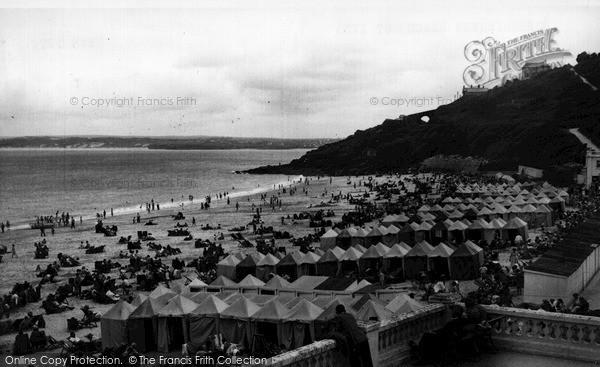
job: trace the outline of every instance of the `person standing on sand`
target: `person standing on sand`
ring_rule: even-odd
[[[2,223],[0,223],[1,232],[4,233],[5,231],[5,225],[3,221]]]
[[[11,258],[16,258],[14,257],[18,258],[18,256],[16,252],[15,245],[13,242],[12,247],[12,253]]]

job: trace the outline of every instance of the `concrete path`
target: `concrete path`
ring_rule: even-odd
[[[571,72],[572,70],[583,82],[591,87],[593,91],[597,91],[598,89],[597,87],[593,85],[584,77],[578,74],[574,68],[571,68]]]
[[[574,129],[569,129],[569,132],[576,136],[583,144],[587,144],[588,147],[597,151],[600,151],[600,148],[598,147],[589,139],[579,131],[579,128],[572,128]]]

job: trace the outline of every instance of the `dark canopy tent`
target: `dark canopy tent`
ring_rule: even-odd
[[[373,245],[361,256],[359,261],[360,267],[366,276],[377,276],[380,270],[383,266],[384,257],[390,250],[386,251],[377,245]]]
[[[131,342],[136,344],[136,350],[143,353],[150,351],[155,351],[157,348],[158,312],[166,305],[152,298],[148,298],[143,302],[131,313],[128,328]]]
[[[359,260],[362,255],[362,253],[354,248],[350,248],[339,258],[339,265],[338,274],[355,273],[353,274],[360,275],[362,270],[360,269]]]
[[[365,245],[366,249],[377,244],[378,243],[383,241],[383,237],[384,235],[381,231],[377,226],[374,226],[372,230],[366,235]]]
[[[444,243],[439,243],[429,255],[429,267],[430,271],[434,273],[437,279],[442,275],[448,278],[450,274],[449,256],[455,251]]]
[[[449,224],[442,220],[439,220],[431,229],[431,234],[432,244],[435,245],[448,240],[448,232]]]
[[[408,250],[400,244],[396,244],[391,247],[389,252],[384,256],[384,268],[386,272],[393,278],[397,278],[404,277],[404,257],[409,250]]]
[[[219,315],[230,306],[224,301],[213,295],[211,295],[202,302],[190,315],[190,340],[192,345],[197,348],[204,347],[205,343],[213,335],[220,333],[220,324]]]
[[[134,307],[128,303],[122,300],[120,300],[101,317],[101,323],[102,345],[103,348],[116,347],[129,342],[128,325],[128,321],[130,314],[134,311]]]
[[[316,340],[315,321],[323,312],[323,310],[306,299],[301,299],[296,305],[291,308],[284,321],[283,326],[284,345],[289,349],[295,349],[310,344]]]
[[[352,237],[356,234],[356,230],[355,230],[351,228],[344,228],[339,234],[336,238],[336,245],[344,250],[348,248],[352,245],[351,240],[352,242]]]
[[[523,241],[527,241],[528,237],[528,227],[526,222],[519,218],[515,217],[510,220],[502,229],[503,237],[508,239],[512,241],[519,235],[522,237]]]
[[[259,260],[258,256],[254,256],[254,253],[250,254],[243,260],[237,264],[235,273],[236,277],[235,280],[238,281],[245,278],[248,275],[255,275],[257,270],[257,263],[265,257],[263,255]]]
[[[197,308],[198,304],[178,294],[164,307],[158,313],[158,351],[163,352],[168,352],[176,350],[181,350],[182,345],[189,341],[189,316],[191,312]]]
[[[268,281],[270,274],[275,274],[275,268],[279,261],[279,259],[273,255],[269,253],[261,260],[257,264],[255,276],[259,279],[264,281]]]
[[[317,275],[317,263],[320,258],[321,257],[312,252],[309,251],[298,261],[299,273],[300,276],[305,275]]]
[[[283,322],[289,312],[288,308],[276,299],[273,299],[265,304],[253,317],[253,328],[257,334],[263,335],[267,342],[278,346],[284,343],[283,330]]]
[[[415,230],[417,226],[418,228],[418,224],[412,223],[406,223],[400,230],[399,234],[398,232],[398,237],[399,241],[404,242],[411,244],[415,243]]]
[[[334,249],[329,249],[317,262],[316,266],[318,275],[327,276],[336,276],[338,271],[338,265],[339,259],[344,253],[340,254]],[[341,250],[338,246],[336,248]]]
[[[394,225],[389,225],[391,226],[387,227],[387,232],[384,234],[382,243],[390,247],[399,242],[399,235],[400,229],[398,228]]]
[[[459,246],[452,254],[450,257],[450,275],[452,279],[465,280],[478,278],[479,274],[479,270],[484,262],[484,254],[482,249],[470,241],[466,241]]]
[[[298,252],[294,251],[289,253],[277,264],[275,268],[277,275],[284,276],[284,275],[288,276],[291,281],[293,281],[298,278],[299,274],[298,273],[298,262],[303,256]]]
[[[246,298],[241,298],[226,309],[220,314],[220,331],[224,338],[233,343],[240,344],[246,348],[250,347],[254,333],[251,322],[253,315],[259,311],[260,307]]]
[[[419,276],[422,271],[428,272],[428,256],[434,249],[430,244],[425,241],[422,241],[414,246],[404,257],[404,270],[406,278],[413,278]]]

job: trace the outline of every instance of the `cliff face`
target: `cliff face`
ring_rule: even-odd
[[[343,140],[323,146],[286,165],[261,167],[248,171],[252,173],[272,173],[322,175],[375,174],[401,171],[418,164],[426,158],[440,154],[483,157],[490,162],[489,167],[508,168],[516,169],[518,164],[529,165],[541,168],[572,162],[583,162],[585,148],[567,129],[577,127],[594,141],[600,140],[600,92],[582,81],[581,75],[591,81],[597,81],[600,69],[600,58],[594,54],[584,57],[578,57],[578,65],[574,68],[568,65],[561,68],[547,71],[529,80],[510,82],[501,87],[497,87],[480,96],[464,97],[448,105],[442,106],[434,110],[408,116],[403,120],[386,120],[380,125],[364,131],[359,131]],[[426,115],[430,121],[426,123],[420,119]]]

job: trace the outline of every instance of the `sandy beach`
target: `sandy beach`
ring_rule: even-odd
[[[36,277],[36,267],[44,268],[50,263],[55,261],[58,253],[78,257],[82,265],[93,270],[95,261],[107,259],[125,264],[129,259],[119,259],[119,251],[127,251],[127,245],[118,244],[119,238],[131,235],[136,240],[138,230],[149,231],[156,239],[155,243],[181,248],[182,254],[177,257],[187,262],[202,255],[203,249],[196,249],[193,241],[183,241],[183,237],[167,237],[167,229],[173,229],[177,222],[171,217],[181,210],[187,219],[178,222],[187,222],[194,239],[213,239],[215,234],[223,233],[226,239],[217,241],[228,252],[255,251],[255,248],[240,248],[238,242],[232,239],[227,229],[248,224],[253,216],[252,204],[260,205],[260,193],[249,196],[233,198],[228,206],[226,199],[213,200],[209,210],[201,210],[200,200],[180,207],[168,208],[162,205],[160,211],[140,211],[141,223],[132,224],[133,215],[126,214],[110,216],[110,203],[107,203],[107,218],[102,221],[104,225],[116,225],[119,229],[116,237],[108,237],[95,233],[96,219],[89,219],[77,224],[75,229],[64,227],[57,228],[54,236],[47,230],[46,242],[50,250],[48,259],[34,259],[34,243],[42,240],[39,230],[9,230],[1,235],[2,241],[9,249],[14,242],[19,258],[12,258],[10,253],[5,254],[0,267],[2,278],[0,285],[0,295],[8,293],[16,282],[28,281],[36,286],[41,279]],[[321,208],[308,208],[329,201],[332,192],[336,194],[363,191],[364,187],[358,187],[358,182],[362,177],[352,179],[350,186],[346,177],[333,177],[330,185],[329,177],[319,179],[312,177],[307,185],[308,195],[302,192],[303,184],[296,184],[298,189],[295,195],[290,196],[288,191],[281,194],[282,206],[274,211],[268,206],[264,206],[261,218],[266,226],[273,226],[275,230],[290,232],[295,237],[301,237],[313,232],[314,228],[309,228],[307,220],[297,220],[293,225],[291,220],[286,220],[286,224],[281,225],[281,217],[304,211],[315,211]],[[67,319],[74,317],[80,319],[83,315],[80,309],[85,303],[92,306],[96,312],[103,313],[113,305],[96,304],[92,301],[69,297],[68,301],[76,309],[58,314],[46,315],[39,302],[29,304],[10,314],[11,319],[22,318],[28,311],[43,315],[46,322],[46,334],[60,340],[68,336]],[[42,299],[73,277],[77,267],[61,268],[54,283],[44,285],[41,292]],[[353,209],[345,200],[322,208],[334,210],[333,222],[340,221],[343,214]],[[0,351],[5,354],[10,352],[14,340],[15,332],[0,336]],[[93,246],[105,246],[105,252],[98,254],[85,254],[85,250],[79,248],[82,242],[88,241]],[[76,333],[83,336],[89,333],[100,337],[100,326],[81,330]],[[276,241],[276,246],[284,246],[289,250],[293,245],[286,239]],[[203,230],[199,227],[207,224],[215,227],[220,223],[222,230]],[[248,240],[254,242],[251,225],[248,230],[241,232]],[[154,255],[143,242],[141,256]],[[282,191],[269,189],[266,193],[268,198]],[[154,226],[143,226],[149,219],[158,224]],[[161,259],[169,265],[174,256]],[[186,273],[194,273],[194,268],[185,268]],[[192,226],[192,217],[196,218],[196,226]],[[235,206],[237,201],[240,206],[237,212]],[[115,268],[110,275],[118,274]],[[327,189],[327,196],[320,195]]]

